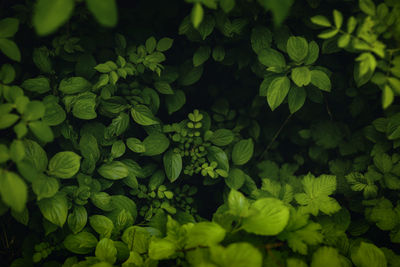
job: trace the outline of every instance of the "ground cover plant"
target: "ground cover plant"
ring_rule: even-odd
[[[289,266],[354,266],[361,267],[400,266],[400,108],[398,104],[400,92],[400,2],[396,0],[148,0],[126,1],[104,0],[0,0],[0,266],[125,266],[224,266],[228,267]]]

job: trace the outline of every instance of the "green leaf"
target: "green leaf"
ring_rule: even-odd
[[[227,129],[219,129],[214,132],[213,133],[209,140],[210,141],[215,145],[218,146],[224,146],[228,145],[233,141],[235,136],[234,135],[232,131]]]
[[[151,259],[156,260],[167,259],[171,257],[175,252],[178,249],[175,243],[171,241],[164,239],[161,239],[157,240],[153,240],[150,242],[148,254],[150,258]]]
[[[117,249],[114,244],[114,241],[108,238],[103,238],[98,242],[96,247],[95,254],[97,258],[104,262],[108,262],[109,264],[113,264],[116,262],[117,258]]]
[[[251,138],[247,139],[244,139],[235,144],[232,151],[232,160],[235,165],[243,165],[248,162],[251,158],[253,154],[254,150],[254,146],[253,142]]]
[[[154,116],[151,111],[147,106],[138,104],[140,105],[135,105],[131,110],[131,115],[134,121],[139,124],[145,126],[153,125],[155,124],[159,124],[159,123]]]
[[[169,95],[174,94],[174,92],[171,87],[170,84],[164,81],[158,81],[154,83],[155,88],[159,93]]]
[[[99,24],[105,27],[112,27],[116,26],[118,18],[117,5],[115,0],[86,0],[87,7]]]
[[[85,207],[76,205],[77,206],[74,206],[73,212],[69,214],[68,219],[67,218],[68,225],[71,231],[75,234],[79,233],[86,225],[87,221],[87,212]]]
[[[164,154],[163,158],[163,162],[165,170],[167,177],[170,181],[170,182],[174,182],[179,176],[182,170],[182,158],[180,154],[175,152],[171,149]]]
[[[387,265],[386,257],[385,256],[381,249],[380,249],[373,244],[364,242],[361,242],[359,246],[356,246],[351,249],[351,259],[355,265],[355,266],[360,267],[373,267],[371,266],[378,267],[386,267]]]
[[[46,170],[48,163],[48,159],[45,151],[37,142],[27,139],[24,140],[25,154],[26,155],[25,159],[29,162],[35,167],[38,172],[43,172]]]
[[[271,31],[268,28],[259,26],[252,29],[251,38],[251,42],[253,50],[256,54],[257,54],[263,50],[266,49],[270,48],[270,46],[272,42],[272,35]]]
[[[10,145],[9,155],[11,159],[15,162],[18,162],[24,159],[25,157],[25,149],[23,141],[16,139],[14,139]]]
[[[52,131],[50,127],[45,123],[41,121],[34,121],[28,123],[29,128],[38,139],[46,143],[48,142],[52,142],[54,138],[53,132]]]
[[[38,78],[27,79],[22,83],[21,87],[26,90],[28,91],[35,92],[41,94],[45,93],[51,90],[49,79],[44,77],[36,77]]]
[[[165,37],[161,39],[160,39],[157,44],[156,49],[157,51],[164,52],[168,50],[172,47],[173,43],[174,40],[170,38]]]
[[[181,90],[177,90],[171,95],[166,95],[166,99],[165,104],[168,111],[169,116],[170,115],[175,112],[181,109],[186,102],[186,98],[185,93]]]
[[[0,51],[6,55],[6,56],[15,61],[20,62],[21,60],[21,55],[20,51],[18,47],[15,43],[14,41],[8,39],[0,38]]]
[[[333,9],[333,15],[335,26],[338,29],[340,29],[343,23],[343,16],[341,12],[335,9],[334,11]]]
[[[80,167],[80,163],[81,157],[75,153],[71,151],[62,151],[64,152],[59,152],[52,157],[49,162],[48,171],[49,174],[52,175],[57,176],[55,177],[66,179],[71,178],[79,171]]]
[[[117,180],[122,179],[128,176],[129,174],[129,170],[127,166],[123,163],[119,161],[114,161],[110,163],[106,163],[100,166],[97,170],[99,174],[103,177],[107,179],[113,180]]]
[[[218,163],[218,168],[223,170],[227,172],[229,171],[229,161],[227,155],[223,150],[218,147],[214,146],[211,146],[207,148],[208,153],[207,156],[207,157],[209,161],[210,162],[214,161]]]
[[[292,87],[289,92],[288,97],[288,101],[289,109],[291,113],[295,113],[297,111],[304,105],[306,98],[307,94],[305,89],[303,88],[305,87]]]
[[[290,82],[289,78],[285,76],[281,76],[274,79],[269,86],[267,90],[267,101],[272,111],[274,110],[283,102],[287,95],[289,91],[290,87]]]
[[[40,210],[44,218],[45,218],[52,223],[62,228],[65,223],[67,219],[68,211],[68,203],[67,199],[65,195],[61,193],[57,193],[57,194],[50,198],[44,198],[37,202]]]
[[[131,251],[135,251],[139,253],[147,253],[150,241],[150,236],[151,238],[150,232],[146,230],[147,229],[142,227],[136,226],[131,226],[126,229],[123,234],[121,238],[122,240],[128,247]]]
[[[212,261],[218,264],[218,266],[225,266],[246,267],[251,266],[258,267],[262,267],[262,256],[259,250],[249,243],[242,242],[238,242],[229,245],[228,247],[224,248],[221,246],[214,246],[210,248],[210,252]]]
[[[223,46],[217,45],[219,46],[215,46],[212,52],[212,56],[215,61],[220,62],[224,60],[225,56],[225,50]]]
[[[45,113],[45,107],[43,103],[39,101],[33,100],[35,101],[30,101],[26,106],[24,113],[22,117],[27,121],[37,120],[43,117]]]
[[[311,22],[319,26],[325,27],[329,27],[332,26],[332,25],[328,19],[329,18],[325,18],[327,17],[320,15],[316,15],[318,16],[311,17]]]
[[[87,91],[91,89],[92,85],[90,82],[85,79],[81,77],[69,77],[71,78],[66,78],[61,81],[59,85],[58,90],[64,93],[65,94],[72,94],[81,93]]]
[[[197,29],[203,20],[204,12],[202,5],[199,3],[195,3],[192,9],[191,14],[191,21],[194,27],[195,28]]]
[[[289,218],[289,210],[287,206],[280,200],[273,198],[263,198],[257,200],[251,204],[249,211],[249,216],[243,219],[242,228],[248,232],[260,235],[276,235],[282,231],[286,226],[288,222]]]
[[[220,2],[219,2],[222,9],[225,13],[228,13],[234,8],[235,4],[235,0],[220,0]]]
[[[148,38],[145,43],[145,46],[147,53],[151,54],[152,53],[153,53],[156,48],[157,43],[156,39],[152,36]]]
[[[308,53],[308,44],[305,38],[301,37],[290,36],[287,42],[287,54],[288,52],[290,58],[297,62],[301,62],[304,58],[305,59]]]
[[[50,126],[55,126],[61,124],[66,118],[66,113],[62,107],[55,101],[46,101],[44,100],[45,109],[45,113],[42,119],[43,122]]]
[[[74,0],[38,0],[34,7],[33,20],[33,25],[38,35],[47,35],[55,31],[66,22],[67,22],[72,14],[74,7]]]
[[[366,14],[370,16],[375,16],[376,12],[376,10],[375,3],[371,0],[359,0],[359,8]]]
[[[318,59],[319,53],[319,48],[318,44],[314,41],[310,41],[308,45],[308,53],[305,59],[304,60],[304,64],[308,65],[312,64]]]
[[[340,255],[337,249],[330,247],[322,246],[324,247],[320,247],[317,251],[315,251],[312,257],[311,267],[327,266],[332,267],[339,267],[343,266],[341,261],[340,259]]]
[[[206,61],[208,60],[211,54],[211,48],[208,46],[200,46],[196,51],[193,56],[193,65],[196,67],[201,65]]]
[[[1,80],[3,84],[9,84],[13,82],[16,76],[16,73],[14,68],[9,64],[3,64],[0,68],[0,82]]]
[[[136,153],[142,153],[146,151],[145,145],[139,139],[135,138],[128,138],[126,141],[126,143],[129,149]]]
[[[5,129],[11,126],[16,122],[18,121],[20,117],[18,115],[14,114],[0,114],[0,130],[3,129]]]
[[[108,217],[101,215],[92,215],[91,217],[90,215],[89,221],[91,226],[100,236],[100,238],[107,237],[105,238],[110,238],[112,232],[114,228],[114,224],[113,223]]]
[[[52,197],[58,192],[59,188],[59,183],[56,178],[50,177],[49,177],[43,174],[39,174],[36,178],[32,183],[32,187],[33,191],[36,195],[38,200],[40,200],[44,198],[48,198]]]
[[[312,84],[317,87],[321,90],[325,91],[330,92],[331,88],[331,82],[328,76],[325,72],[318,70],[312,70],[311,73],[311,84]]]
[[[338,202],[333,198],[329,197],[329,195],[333,194],[336,189],[336,177],[331,175],[321,175],[320,177],[316,178],[309,173],[304,177],[302,182],[305,193],[299,193],[295,195],[296,201],[302,206],[301,209],[314,215],[317,216],[320,210],[321,211],[326,214],[330,215],[340,210],[340,206]]]
[[[394,94],[390,86],[386,85],[385,85],[383,89],[382,96],[382,108],[385,109],[387,108],[393,103],[394,99]]]
[[[96,246],[98,242],[97,238],[92,234],[86,231],[83,231],[77,234],[71,234],[67,236],[63,242],[63,244],[65,248],[73,253],[82,255],[87,254],[92,252]]]
[[[118,158],[125,154],[126,148],[125,143],[121,140],[119,140],[115,142],[112,144],[111,152],[111,156],[114,158]]]
[[[334,37],[338,32],[339,34],[339,30],[337,29],[330,29],[326,30],[322,32],[318,35],[318,37],[324,39],[328,39]]]
[[[384,153],[378,153],[378,154],[374,156],[373,160],[376,167],[383,173],[389,173],[392,169],[393,165],[391,157],[388,154]]]
[[[142,153],[142,155],[147,156],[153,156],[161,154],[165,152],[168,148],[170,144],[170,142],[167,136],[161,133],[153,132],[155,133],[152,133],[144,139],[142,143],[145,147],[145,152]]]
[[[32,59],[34,63],[41,72],[45,73],[50,74],[54,73],[52,62],[50,58],[50,52],[48,48],[43,46],[39,48],[34,48],[32,56]]]
[[[28,188],[26,184],[22,178],[18,174],[4,170],[0,170],[0,192],[3,202],[17,212],[22,212],[25,208],[26,203],[28,198]]]
[[[297,67],[293,69],[292,68],[291,77],[292,81],[299,87],[302,87],[308,85],[311,81],[311,73],[308,67],[304,66],[302,67]]]
[[[274,49],[270,48],[266,48],[259,51],[258,56],[259,61],[264,65],[268,67],[285,68],[286,64],[284,57],[281,53]]]
[[[248,201],[242,193],[233,189],[229,193],[228,197],[228,201],[229,213],[230,213],[235,216],[242,217],[246,217],[248,214],[249,210],[249,206],[250,206]]]
[[[246,177],[246,175],[241,169],[237,168],[231,168],[229,172],[228,177],[225,178],[225,182],[228,187],[232,189],[236,190],[240,189],[243,185],[245,181]]]
[[[226,234],[225,229],[218,224],[213,222],[199,222],[194,225],[188,232],[186,242],[186,248],[190,248],[200,246],[211,246],[220,243],[224,239]]]
[[[271,10],[273,15],[273,19],[275,26],[278,26],[282,24],[282,23],[289,13],[291,7],[294,1],[292,0],[258,0],[259,3],[267,10]]]
[[[13,37],[18,30],[19,24],[19,20],[15,18],[5,18],[1,20],[0,21],[0,38],[8,38]]]

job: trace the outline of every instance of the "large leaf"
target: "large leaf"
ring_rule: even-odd
[[[14,210],[21,213],[24,209],[28,198],[28,189],[26,184],[22,178],[17,174],[13,172],[2,170],[0,173],[0,191],[3,202],[9,206]]]
[[[73,177],[79,170],[80,168],[80,161],[81,157],[75,153],[71,151],[66,151],[62,152],[59,152],[50,159],[48,169],[48,173],[55,176],[59,178],[63,178],[65,179]]]
[[[33,22],[34,27],[36,31],[39,35],[47,35],[55,31],[67,21],[70,17],[74,8],[75,2],[74,0],[38,0],[34,7]]]
[[[181,172],[182,168],[182,158],[180,154],[179,153],[175,153],[173,150],[169,150],[164,154],[163,161],[166,175],[170,182],[174,182],[179,176]]]
[[[103,26],[108,27],[113,27],[117,24],[118,14],[117,9],[117,5],[115,0],[86,0],[86,3],[89,10],[94,16],[97,21]]]
[[[281,76],[274,79],[269,86],[267,90],[267,100],[271,110],[274,110],[283,102],[289,91],[290,86],[290,82],[289,78],[285,76]]]

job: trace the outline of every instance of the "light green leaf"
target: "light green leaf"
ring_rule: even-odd
[[[233,189],[229,193],[228,197],[228,201],[229,213],[230,213],[235,216],[242,217],[246,217],[248,214],[249,210],[249,206],[250,206],[248,201],[242,193]]]
[[[83,231],[77,234],[71,234],[66,237],[63,243],[66,249],[76,254],[83,254],[81,255],[87,254],[92,252],[96,246],[98,242],[97,238],[92,234],[86,231]]]
[[[376,8],[375,3],[371,0],[359,0],[359,6],[361,10],[362,11],[366,14],[370,16],[375,16],[376,12]]]
[[[135,122],[141,125],[146,126],[157,124],[159,124],[159,123],[154,116],[151,111],[147,106],[138,104],[140,105],[135,105],[131,110],[131,115]]]
[[[89,221],[91,226],[100,236],[100,238],[107,237],[105,238],[110,238],[112,232],[114,228],[114,224],[113,223],[108,217],[101,215],[92,215],[91,217],[90,215]]]
[[[85,207],[76,205],[77,206],[74,206],[73,212],[69,214],[67,221],[70,229],[74,234],[78,233],[86,226],[87,220],[87,212]]]
[[[149,156],[153,156],[161,154],[165,152],[168,148],[170,144],[170,142],[167,136],[161,133],[153,132],[155,133],[152,133],[144,139],[142,143],[145,147],[145,153],[144,151],[142,155]]]
[[[15,162],[18,162],[24,159],[25,157],[25,149],[23,141],[16,139],[15,139],[11,142],[10,146],[9,155],[11,159]]]
[[[258,56],[259,61],[264,65],[268,67],[285,68],[286,64],[284,57],[281,53],[274,49],[270,48],[266,48],[259,51]]]
[[[335,26],[338,29],[340,29],[343,23],[343,16],[341,12],[335,9],[333,11],[333,15]]]
[[[180,154],[173,152],[173,150],[169,150],[164,154],[163,158],[163,162],[165,170],[167,177],[170,181],[170,182],[174,182],[179,176],[181,172],[182,168],[182,158]]]
[[[320,247],[317,251],[315,251],[312,257],[312,261],[310,266],[313,267],[327,266],[332,267],[342,267],[343,265],[341,264],[340,255],[337,249],[330,247],[322,246],[324,247]]]
[[[297,111],[304,105],[306,98],[307,94],[305,89],[303,88],[305,87],[291,87],[288,96],[288,103],[290,112],[293,113]]]
[[[289,91],[290,87],[290,82],[289,78],[285,76],[281,76],[274,79],[269,86],[267,90],[267,101],[272,111],[273,110],[274,110],[283,102],[287,95]]]
[[[11,40],[3,38],[0,38],[0,51],[6,55],[6,56],[15,61],[20,62],[21,58],[21,54],[19,49],[15,42]]]
[[[125,154],[126,148],[125,143],[121,140],[119,140],[115,142],[112,144],[111,152],[111,156],[114,158],[118,158]]]
[[[28,188],[26,184],[22,178],[18,174],[4,170],[0,170],[0,192],[3,202],[17,212],[22,212],[25,208],[26,203],[28,198]]]
[[[114,244],[114,241],[108,238],[102,238],[97,244],[95,252],[96,257],[102,261],[111,264],[110,266],[116,262],[117,258],[117,249]]]
[[[308,44],[305,38],[301,37],[290,36],[287,42],[287,49],[286,47],[287,53],[288,53],[290,58],[297,62],[301,62],[307,56],[308,52]]]
[[[251,138],[247,139],[244,139],[235,144],[232,151],[232,160],[235,165],[242,165],[248,162],[251,158],[253,154],[254,150],[254,146],[253,142]]]
[[[214,161],[218,163],[218,168],[223,170],[227,172],[229,171],[229,162],[228,158],[226,154],[223,150],[218,147],[214,146],[211,146],[207,148],[208,154],[207,153],[207,158],[209,161],[210,162]]]
[[[57,193],[57,194],[50,198],[45,198],[39,201],[38,200],[38,205],[41,212],[44,217],[45,218],[52,223],[62,228],[65,223],[67,219],[68,211],[68,203],[67,199],[65,195],[61,193]]]
[[[15,18],[5,18],[1,20],[0,21],[0,38],[8,38],[13,37],[18,30],[19,24],[19,20]]]
[[[75,153],[71,151],[62,151],[64,152],[59,152],[53,156],[50,160],[48,168],[48,173],[55,176],[59,178],[65,178],[63,179],[71,178],[79,171],[80,167],[80,161],[81,157]]]
[[[43,174],[39,174],[36,179],[32,182],[32,187],[33,191],[36,195],[38,200],[40,200],[44,198],[48,198],[52,197],[58,192],[59,188],[59,183],[56,178],[50,177],[49,177]]]
[[[127,166],[123,163],[119,161],[114,161],[110,163],[106,163],[100,166],[97,170],[99,174],[103,177],[107,179],[113,180],[117,180],[122,179],[128,176],[129,174],[129,170]]]
[[[288,222],[289,218],[289,210],[287,206],[280,200],[273,198],[261,198],[252,203],[250,207],[248,217],[244,218],[242,224],[242,228],[248,232],[260,235],[276,235],[282,231],[286,226]]]
[[[305,59],[304,60],[304,64],[309,65],[313,64],[318,58],[319,54],[319,48],[318,44],[314,41],[310,41],[308,45],[308,53]]]
[[[198,28],[199,26],[203,20],[204,12],[202,5],[199,3],[195,3],[192,9],[191,14],[191,21],[194,27],[194,28]]]
[[[308,85],[311,81],[311,73],[308,67],[304,66],[300,67],[297,67],[291,70],[291,78],[294,83],[299,87],[302,87]]]
[[[88,9],[93,15],[99,24],[106,27],[112,27],[116,26],[118,18],[117,5],[116,1],[114,0],[86,0],[87,7]]]
[[[325,18],[327,17],[320,15],[316,15],[318,16],[311,17],[311,22],[319,26],[328,27],[332,26],[332,25],[328,19],[329,18]]]
[[[394,94],[392,90],[389,85],[385,85],[383,89],[382,96],[382,108],[385,109],[387,108],[393,103],[394,99]]]
[[[331,88],[331,82],[328,76],[325,72],[318,70],[312,70],[311,73],[311,84],[312,84],[317,87],[321,90],[325,91],[330,92]]]
[[[157,43],[156,39],[152,36],[148,38],[145,43],[145,46],[147,53],[151,54],[155,50]]]
[[[160,240],[153,240],[150,242],[149,249],[148,254],[149,252],[149,257],[154,260],[158,260],[167,259],[173,255],[178,248],[177,248],[175,243],[168,240],[162,239],[158,239]]]
[[[359,246],[354,246],[351,250],[351,258],[356,267],[386,267],[387,265],[386,257],[385,256],[381,249],[380,249],[373,244],[364,242],[361,242]]]
[[[199,222],[194,225],[188,232],[186,242],[186,248],[190,248],[200,246],[211,246],[220,243],[224,239],[225,235],[225,229],[218,224],[213,222]]]
[[[66,22],[67,22],[71,15],[74,8],[74,0],[38,0],[34,7],[33,20],[33,25],[37,33],[42,36],[47,35],[55,31]]]
[[[43,117],[45,113],[45,106],[42,102],[34,100],[28,103],[24,111],[23,118],[24,119],[27,121],[37,120]]]
[[[136,153],[142,153],[146,151],[145,145],[139,139],[135,138],[128,138],[126,141],[126,143],[129,149]]]

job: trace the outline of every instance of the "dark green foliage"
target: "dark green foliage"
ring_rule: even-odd
[[[400,218],[400,110],[396,98],[400,93],[400,2],[392,0],[192,0],[178,1],[147,0],[133,1],[99,0],[39,0],[0,2],[0,266],[218,266],[223,267],[302,266],[400,266]]]

